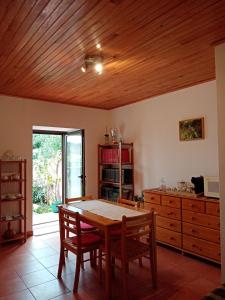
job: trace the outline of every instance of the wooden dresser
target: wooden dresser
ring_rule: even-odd
[[[186,252],[220,263],[220,233],[219,210],[219,200],[203,197],[198,197],[189,193],[169,192],[164,192],[156,189],[154,190],[144,190],[144,205],[145,209],[154,209],[157,213],[157,240],[162,243],[166,244]]]

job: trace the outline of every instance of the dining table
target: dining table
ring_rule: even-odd
[[[77,201],[67,204],[63,204],[62,207],[70,212],[78,212],[87,223],[92,225],[103,232],[104,236],[105,244],[105,300],[111,299],[111,242],[111,232],[117,229],[121,228],[122,220],[122,216],[131,217],[145,214],[149,211],[137,207],[133,207],[115,202],[99,199],[94,200]]]

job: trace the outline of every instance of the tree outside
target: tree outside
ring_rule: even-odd
[[[51,211],[51,206],[58,203],[62,203],[62,140],[61,135],[45,134],[33,134],[33,188],[32,192],[33,204],[33,211],[37,213],[43,213]]]

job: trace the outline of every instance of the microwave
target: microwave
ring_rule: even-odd
[[[219,177],[217,176],[204,176],[204,196],[208,197],[219,198]]]

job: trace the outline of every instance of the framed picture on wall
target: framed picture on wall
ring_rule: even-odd
[[[179,135],[180,141],[189,141],[193,140],[204,139],[205,136],[204,131],[204,118],[202,117],[200,118],[191,119],[179,121]]]

